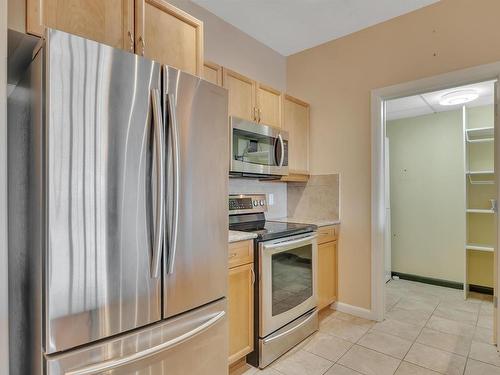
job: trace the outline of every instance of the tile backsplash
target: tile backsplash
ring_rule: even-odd
[[[287,184],[282,182],[268,182],[250,179],[229,178],[229,194],[242,194],[255,193],[266,194],[268,202],[269,204],[269,194],[273,194],[273,205],[268,205],[268,210],[266,214],[266,219],[273,219],[287,217]]]
[[[311,175],[308,183],[288,183],[287,190],[287,216],[294,218],[338,219],[339,219],[339,174],[330,174],[328,175]]]

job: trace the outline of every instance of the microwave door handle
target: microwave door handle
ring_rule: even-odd
[[[281,155],[279,165],[279,167],[282,167],[284,162],[284,151],[285,153],[284,146],[284,142],[281,134],[282,133],[278,134],[278,137],[281,149]]]
[[[155,187],[156,187],[155,222],[155,226],[153,242],[153,253],[151,267],[151,278],[160,278],[160,263],[162,251],[162,242],[164,231],[164,192],[165,188],[164,183],[165,179],[164,172],[164,154],[165,152],[164,147],[163,124],[161,109],[160,93],[158,89],[152,89],[151,93],[153,113],[154,135],[155,150],[156,178]]]
[[[180,183],[179,172],[179,151],[178,128],[175,109],[175,97],[172,93],[167,95],[168,107],[168,111],[170,119],[169,127],[172,151],[172,161],[173,167],[169,174],[169,178],[172,178],[173,192],[168,192],[168,200],[173,203],[171,208],[172,212],[171,219],[169,223],[169,229],[168,244],[169,246],[167,268],[167,274],[174,274],[175,254],[176,256],[178,230],[179,214],[179,187]]]

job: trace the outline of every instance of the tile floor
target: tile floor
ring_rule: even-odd
[[[393,280],[386,285],[386,321],[377,323],[338,312],[328,311],[322,314],[320,321],[320,330],[304,342],[276,361],[263,371],[252,368],[244,372],[244,375],[389,375],[430,375],[435,374],[500,375],[500,356],[492,342],[493,308],[490,296],[472,294],[470,299],[464,302],[461,291],[401,280]]]

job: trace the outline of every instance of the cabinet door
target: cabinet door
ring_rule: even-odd
[[[259,84],[257,90],[257,103],[258,111],[257,115],[259,123],[276,127],[282,127],[282,93],[279,91],[265,85]]]
[[[337,278],[337,241],[325,243],[318,245],[318,308],[321,309],[329,305],[336,300]]]
[[[253,263],[240,266],[229,269],[228,304],[229,334],[229,364],[233,363],[247,354],[253,351],[253,323],[254,318],[253,309],[253,285],[254,281]]]
[[[133,0],[27,0],[27,32],[41,37],[45,26],[53,28],[77,35],[122,49],[133,51],[134,47],[133,42],[134,32],[133,28],[134,12]]]
[[[190,15],[162,0],[136,0],[136,12],[135,16],[136,28],[136,53],[164,64],[169,65],[195,75],[202,76],[203,72],[203,23]]]
[[[229,95],[229,116],[234,116],[251,121],[256,121],[256,99],[255,95],[256,89],[256,82],[240,74],[223,67],[223,84],[224,88],[228,89]]]
[[[219,65],[208,61],[204,61],[203,74],[203,79],[220,86],[222,85],[222,67]]]
[[[283,125],[284,129],[288,131],[289,135],[289,169],[291,173],[308,174],[309,172],[309,104],[288,95],[285,95],[284,102],[284,118]]]

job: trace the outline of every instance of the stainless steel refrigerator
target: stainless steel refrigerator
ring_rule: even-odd
[[[11,374],[34,375],[126,374],[143,375],[226,374],[228,345],[226,309],[227,271],[228,122],[226,90],[196,77],[133,54],[49,28],[23,79],[8,98],[9,263]]]

